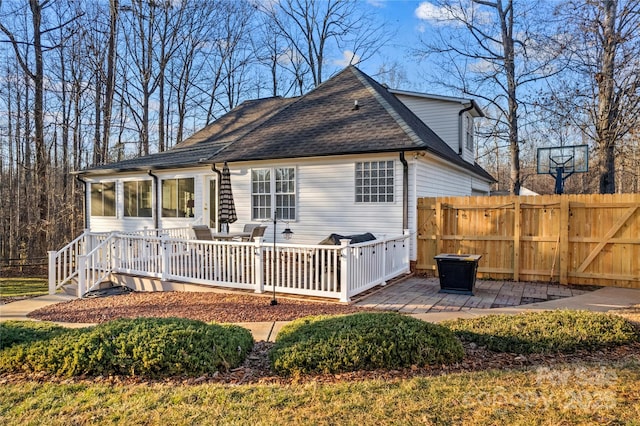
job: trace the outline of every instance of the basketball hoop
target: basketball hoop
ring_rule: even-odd
[[[549,174],[555,178],[555,194],[562,194],[564,191],[564,181],[574,173],[582,173],[588,171],[588,145],[580,145],[540,148],[537,149],[537,174]]]

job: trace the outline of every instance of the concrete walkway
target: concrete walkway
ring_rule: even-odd
[[[574,296],[523,305],[494,308],[485,308],[469,307],[464,304],[460,305],[460,300],[451,299],[448,295],[441,295],[442,300],[454,301],[455,305],[441,305],[445,308],[422,312],[416,309],[411,312],[411,316],[430,322],[436,322],[458,318],[472,318],[484,315],[495,314],[515,314],[530,311],[538,311],[554,309],[565,309],[584,310],[604,312],[614,309],[627,308],[631,306],[640,304],[640,289],[606,287],[593,291],[581,291]],[[41,307],[74,299],[72,295],[47,295],[0,305],[0,321],[15,320],[29,320],[27,314]],[[269,322],[241,323],[237,324],[251,330],[255,340],[274,341],[278,332],[287,322]],[[396,311],[407,312],[411,303],[405,301],[407,294],[403,290],[416,287],[402,286],[398,283],[382,291],[391,291],[394,287],[399,286],[395,290],[398,295],[397,304],[388,299],[387,311],[394,305]],[[381,293],[377,292],[357,303],[365,307],[372,299],[377,301]],[[69,327],[82,327],[94,324],[57,323]],[[408,282],[425,279],[411,278]],[[378,302],[376,308],[383,309]],[[465,298],[472,296],[454,295]],[[411,286],[419,285],[414,281]],[[405,299],[400,298],[404,292]],[[520,284],[507,282],[504,284]],[[483,297],[479,295],[473,297]]]

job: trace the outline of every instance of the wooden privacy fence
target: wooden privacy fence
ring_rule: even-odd
[[[482,254],[477,275],[482,278],[511,279],[518,281],[552,281],[569,284],[601,285],[640,288],[640,194],[584,195],[564,195],[533,196],[448,197],[418,199],[417,271],[436,271],[434,256],[440,253],[459,253]]]

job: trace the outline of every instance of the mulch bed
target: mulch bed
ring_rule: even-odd
[[[99,323],[122,318],[153,317],[179,317],[211,322],[229,323],[252,322],[288,321],[305,316],[327,314],[347,314],[371,310],[345,304],[309,301],[277,297],[278,304],[274,306],[270,304],[272,296],[205,292],[135,292],[127,294],[88,299],[77,299],[44,307],[29,314],[30,318],[49,321],[77,323]]]

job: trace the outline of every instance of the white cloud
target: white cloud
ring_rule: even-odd
[[[349,50],[345,50],[344,52],[343,50],[343,58],[333,60],[333,64],[337,66],[345,67],[350,65],[359,63],[360,59],[361,59],[359,55],[355,54],[353,51]]]
[[[372,6],[378,8],[384,8],[386,5],[386,0],[367,0],[367,3]]]
[[[455,15],[454,10],[461,11],[459,7],[455,6],[451,9],[434,5],[434,4],[427,2],[422,2],[415,11],[415,16],[421,20],[434,21],[449,21],[455,19]]]
[[[486,11],[482,11],[479,7],[471,3],[447,6],[438,6],[426,1],[421,3],[415,11],[415,15],[418,19],[423,20],[435,25],[453,25],[457,26],[462,25],[462,22],[474,20],[472,21],[482,24],[487,24],[491,22],[492,14]]]

